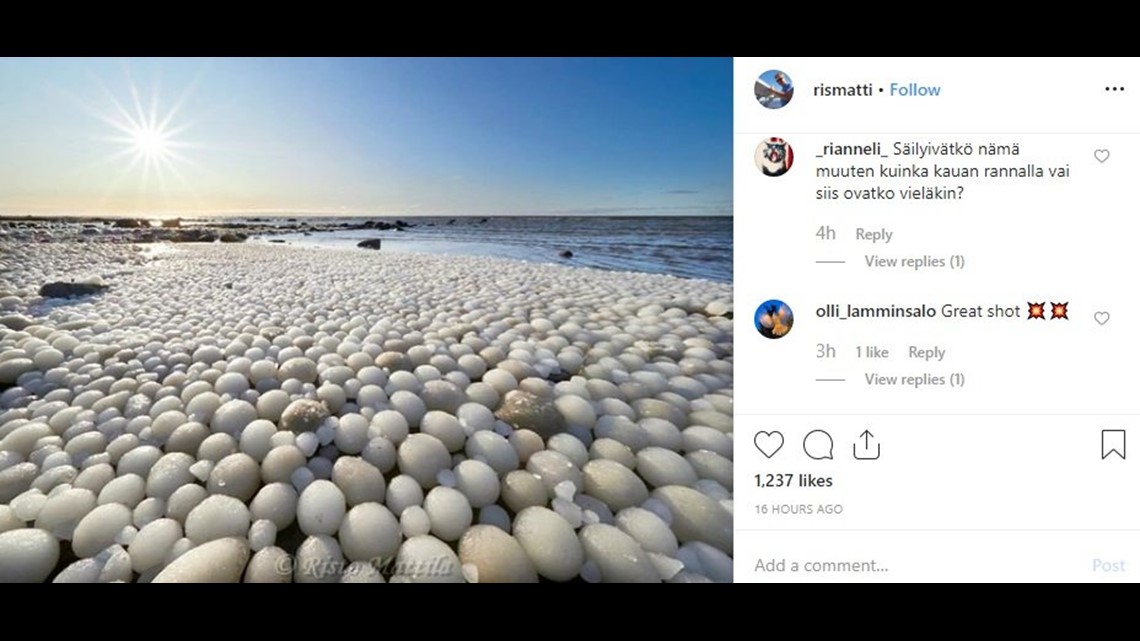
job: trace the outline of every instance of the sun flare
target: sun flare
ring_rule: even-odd
[[[193,84],[167,109],[162,109],[157,82],[145,99],[143,91],[128,78],[128,100],[122,100],[101,83],[109,109],[89,108],[91,112],[116,131],[117,135],[104,136],[100,139],[116,146],[102,161],[123,164],[119,176],[107,186],[107,196],[126,189],[135,191],[137,206],[169,203],[178,196],[171,193],[190,197],[197,203],[200,199],[182,171],[190,165],[198,166],[182,152],[195,146],[184,139],[184,134],[191,126],[191,122],[179,117],[182,107],[192,93]],[[128,179],[133,176],[139,181],[132,186]]]
[[[156,127],[148,126],[137,127],[131,134],[132,142],[136,152],[149,158],[156,158],[165,156],[169,152],[167,136],[166,132]]]
[[[131,143],[135,148],[135,152],[150,159],[160,159],[170,152],[166,132],[159,128],[143,126],[131,131]]]

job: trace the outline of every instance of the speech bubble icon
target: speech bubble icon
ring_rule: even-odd
[[[819,429],[809,432],[805,437],[803,443],[803,448],[805,452],[811,459],[816,460],[833,459],[833,448],[834,446],[832,438],[828,432]]]

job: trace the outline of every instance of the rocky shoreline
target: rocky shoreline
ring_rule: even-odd
[[[14,217],[0,217],[0,240],[35,242],[84,241],[93,242],[149,243],[160,242],[183,243],[241,243],[254,236],[268,236],[288,234],[309,234],[332,231],[357,230],[392,231],[403,232],[418,226],[403,220],[369,220],[358,223],[327,221],[311,218],[289,218],[283,219],[253,218],[240,222],[209,221],[200,219],[168,218],[164,219],[18,216]]]

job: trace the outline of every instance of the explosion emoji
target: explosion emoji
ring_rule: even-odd
[[[1045,303],[1036,303],[1028,302],[1028,319],[1032,319],[1036,318],[1041,319],[1045,319],[1045,311],[1044,309]]]
[[[1051,319],[1068,319],[1067,312],[1068,301],[1063,303],[1051,303]]]

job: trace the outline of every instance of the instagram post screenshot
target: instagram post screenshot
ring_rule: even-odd
[[[728,583],[734,581],[734,331],[739,320],[734,307],[734,60],[725,58],[177,58],[0,59],[0,583]]]
[[[1133,211],[1140,158],[1140,60],[1128,58],[724,57],[193,57],[0,58],[0,583],[1129,583],[1139,579],[1140,511],[1131,491],[1140,485],[1138,344]]]
[[[1137,430],[1134,324],[1140,309],[1125,284],[1134,267],[1132,210],[1138,150],[1134,95],[1140,66],[1135,59],[736,58],[734,68],[734,255],[738,316],[737,378],[744,393],[736,405],[736,487],[747,493],[735,500],[735,580],[743,582],[1092,582],[1135,581],[1140,517],[1132,492],[1140,480],[1140,452],[1131,451]]]

